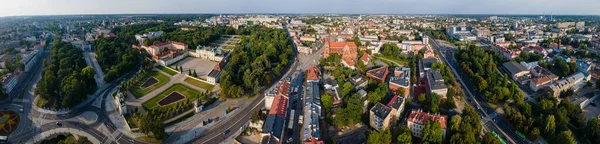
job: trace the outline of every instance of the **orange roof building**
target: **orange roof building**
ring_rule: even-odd
[[[321,77],[321,71],[319,67],[315,65],[313,65],[308,68],[307,77],[307,82],[319,82]]]
[[[440,122],[443,133],[443,138],[445,138],[446,134],[446,123],[447,119],[448,119],[446,115],[432,114],[425,112],[421,110],[412,110],[408,117],[407,121],[407,125],[411,131],[414,137],[415,136],[421,138],[423,138],[423,129],[427,123],[432,122]]]
[[[327,42],[326,46],[324,50],[324,58],[326,58],[332,54],[338,54],[342,56],[342,63],[346,66],[354,70],[358,53],[357,50],[358,48],[354,42]]]

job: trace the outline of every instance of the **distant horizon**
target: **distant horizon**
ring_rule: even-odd
[[[550,14],[546,13],[538,14],[491,14],[493,13],[485,14],[484,13],[478,14],[464,14],[458,13],[454,14],[450,13],[435,13],[411,14],[389,13],[268,13],[263,13],[92,13],[84,14],[85,13],[78,14],[49,14],[27,15],[18,15],[4,16],[0,16],[0,18],[15,17],[27,17],[50,16],[83,16],[106,15],[220,15],[218,14],[227,15],[241,15],[245,14],[250,15],[430,15],[451,16],[455,15],[478,16],[543,16],[541,15],[550,16],[600,16],[600,14]]]
[[[75,15],[98,15],[121,14],[380,14],[413,15],[421,14],[426,15],[540,15],[554,13],[554,15],[600,15],[600,3],[596,0],[512,0],[492,1],[470,0],[423,0],[419,1],[411,0],[314,0],[292,1],[270,0],[208,0],[204,1],[192,0],[71,0],[55,0],[51,1],[43,0],[11,0],[3,1],[0,7],[0,16],[4,17],[17,16]]]

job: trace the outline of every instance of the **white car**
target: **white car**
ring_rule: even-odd
[[[21,112],[25,111],[21,108],[21,109],[18,110]]]

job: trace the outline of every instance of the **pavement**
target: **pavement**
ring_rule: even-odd
[[[239,108],[244,109],[244,113],[235,113],[227,117],[224,121],[219,122],[218,126],[215,126],[206,130],[205,129],[205,133],[193,139],[193,142],[185,142],[188,143],[208,143],[213,144],[220,143],[229,139],[233,138],[233,136],[241,130],[242,126],[246,125],[250,120],[251,114],[261,109],[264,105],[264,94],[267,88],[271,86],[261,88],[261,93],[246,107],[241,107]],[[299,57],[298,59],[294,60],[290,67],[286,70],[288,71],[278,80],[282,80],[287,77],[288,77],[297,69],[298,65]],[[287,26],[283,24],[283,28],[287,33]],[[226,130],[230,130],[233,132],[226,133],[222,133]],[[292,44],[295,52],[297,52],[297,48]],[[293,43],[291,39],[289,43]],[[299,67],[304,67],[303,65]]]
[[[23,112],[20,113],[21,117],[21,121],[16,131],[8,137],[10,143],[31,142],[56,134],[66,131],[85,136],[91,139],[95,139],[103,143],[117,142],[120,143],[142,143],[125,136],[119,132],[117,132],[114,125],[108,117],[109,113],[104,111],[105,106],[104,102],[99,104],[95,101],[103,101],[106,97],[111,96],[111,90],[116,89],[117,84],[124,79],[132,77],[135,72],[131,72],[110,83],[108,83],[103,86],[101,84],[93,96],[88,97],[85,101],[77,105],[70,110],[60,111],[53,111],[41,109],[29,102],[22,103],[22,106],[8,105],[1,105],[0,108],[18,111],[18,109],[23,108]],[[41,77],[41,71],[38,71],[32,81],[33,85],[25,89],[25,94],[22,100],[27,100],[31,101],[34,97],[33,92],[37,83]],[[133,70],[134,71],[139,70],[139,65]],[[44,69],[41,65],[38,69]]]
[[[519,139],[515,133],[517,131],[500,117],[498,115],[494,109],[490,107],[483,97],[475,91],[475,87],[468,78],[465,80],[466,75],[461,71],[457,71],[460,67],[459,68],[458,63],[454,58],[454,53],[457,49],[449,49],[440,45],[436,40],[432,39],[430,41],[432,47],[440,52],[439,56],[443,62],[447,65],[449,65],[453,73],[457,79],[461,84],[462,89],[466,91],[466,99],[471,101],[467,103],[476,108],[476,112],[482,116],[482,122],[485,129],[497,131],[501,136],[504,139],[511,143],[527,143],[527,140]]]

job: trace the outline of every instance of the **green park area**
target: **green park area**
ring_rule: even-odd
[[[164,75],[157,71],[152,71],[143,77],[141,81],[138,82],[130,89],[136,98],[139,98],[166,84],[170,79],[170,78],[165,75]]]
[[[187,77],[184,81],[197,87],[207,90],[211,91],[214,87],[214,85],[209,84],[205,82],[204,82],[191,78]]]
[[[175,71],[170,69],[163,66],[157,66],[157,70],[158,69],[172,76],[176,75],[178,73]]]
[[[148,110],[157,109],[166,111],[167,110],[172,109],[176,109],[180,105],[185,105],[190,103],[194,100],[196,100],[200,97],[201,93],[201,92],[198,91],[179,83],[173,85],[166,90],[162,92],[158,95],[149,100],[148,100],[142,104],[143,107]]]

